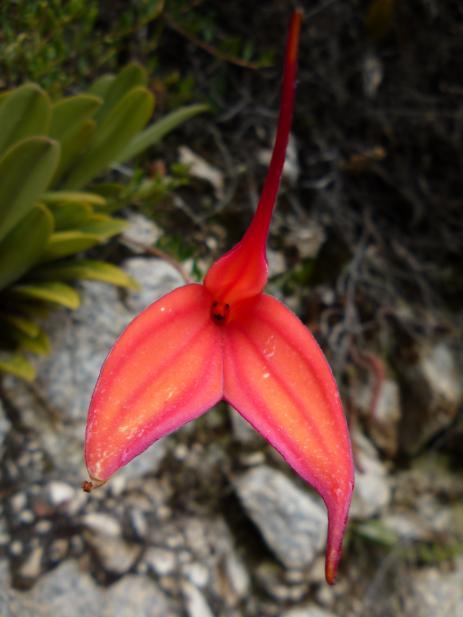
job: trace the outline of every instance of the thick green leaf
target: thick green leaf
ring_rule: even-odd
[[[97,96],[103,99],[105,98],[111,85],[115,80],[116,76],[112,74],[105,74],[101,76],[101,77],[94,81],[88,91],[88,94]]]
[[[39,280],[73,280],[77,279],[94,280],[108,283],[114,285],[134,289],[139,289],[138,283],[123,270],[115,265],[100,261],[90,260],[80,260],[59,264],[52,264],[47,266],[43,266],[31,275]]]
[[[43,201],[48,204],[85,204],[99,206],[106,206],[106,199],[99,194],[80,191],[53,191],[45,193],[42,197]]]
[[[128,224],[126,220],[111,217],[104,215],[98,215],[94,214],[91,219],[79,227],[79,231],[91,234],[98,235],[102,241],[122,232],[127,228]]]
[[[12,296],[22,298],[34,299],[52,303],[58,304],[71,309],[76,309],[80,303],[79,295],[75,289],[63,283],[57,282],[38,282],[14,286],[8,293]]]
[[[77,125],[81,125],[83,121],[88,120],[102,104],[102,98],[86,94],[82,94],[64,98],[56,102],[52,107],[52,111],[51,124],[49,132],[50,137],[54,138],[60,141],[68,135],[74,132]]]
[[[52,204],[48,203],[55,222],[55,232],[68,231],[72,231],[91,220],[93,216],[93,212],[90,205],[83,203],[79,204],[75,203],[70,203]]]
[[[88,149],[76,163],[64,185],[67,190],[75,190],[86,184],[104,170],[109,164],[117,159],[120,153],[133,138],[146,124],[152,112],[154,101],[153,96],[146,88],[138,87],[129,92],[111,111],[97,128],[94,134]]]
[[[140,86],[145,86],[147,82],[147,75],[145,69],[140,65],[136,63],[132,63],[125,66],[110,84],[103,97],[104,101],[102,106],[98,111],[96,115],[97,122],[101,122],[118,103],[133,89]]]
[[[56,232],[51,235],[47,246],[41,258],[42,262],[59,259],[65,257],[84,251],[102,242],[101,236],[94,233],[89,233],[73,230],[75,231],[64,231]]]
[[[201,113],[208,112],[211,108],[206,104],[196,104],[176,110],[148,127],[133,138],[133,139],[124,149],[117,158],[117,162],[124,162],[133,158],[149,147],[160,142],[163,137],[180,125],[189,119]]]
[[[0,243],[0,289],[4,288],[21,277],[25,273],[38,261],[44,249],[53,230],[53,217],[46,207],[40,204],[33,207],[7,235]]]
[[[0,312],[0,322],[10,325],[26,334],[31,337],[34,337],[38,335],[40,329],[36,323],[30,320],[25,317],[15,314],[6,312]]]
[[[7,96],[0,108],[0,153],[2,153],[10,146],[14,144],[23,138],[35,135],[43,135],[47,134],[50,121],[51,111],[51,105],[47,94],[38,86],[34,84],[26,84],[10,92]]]
[[[27,381],[33,381],[36,373],[35,369],[29,361],[23,356],[17,353],[12,353],[0,352],[0,371],[11,374]]]
[[[52,186],[56,186],[65,173],[70,169],[73,164],[87,147],[96,129],[96,122],[91,119],[87,119],[74,127],[73,131],[67,134],[61,141],[61,155],[59,163],[51,184]]]
[[[27,214],[48,186],[58,164],[60,147],[57,142],[44,137],[28,137],[9,149],[0,161],[0,240]]]
[[[20,351],[27,351],[43,355],[49,354],[51,350],[51,344],[48,335],[43,330],[39,329],[37,336],[32,337],[19,330],[15,330],[11,332],[12,337],[14,338]]]
[[[8,96],[9,96],[11,92],[10,91],[7,91],[0,93],[0,110],[3,104],[6,100]]]

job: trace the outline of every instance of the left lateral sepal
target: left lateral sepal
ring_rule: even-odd
[[[143,451],[155,441],[197,417],[221,400],[223,391],[222,340],[221,328],[217,327],[210,317],[211,296],[202,285],[192,284],[174,290],[149,306],[132,321],[116,342],[102,367],[90,404],[85,441],[85,460],[93,486],[105,481],[117,470]]]

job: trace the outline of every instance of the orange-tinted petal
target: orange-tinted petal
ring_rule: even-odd
[[[249,302],[246,310],[224,327],[224,396],[282,455],[295,470],[320,493],[328,509],[329,521],[326,566],[327,582],[334,582],[342,545],[342,540],[353,488],[353,466],[347,426],[337,388],[329,366],[315,339],[294,314],[276,299],[263,294],[254,301]]]
[[[152,304],[133,320],[114,345],[103,366],[91,400],[86,431],[85,458],[90,477],[97,483],[103,481],[158,439],[198,416],[221,399],[223,388],[222,344],[221,331],[210,318],[211,297],[202,285],[193,284],[176,289]]]

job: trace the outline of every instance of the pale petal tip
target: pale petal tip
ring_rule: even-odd
[[[326,580],[329,585],[334,585],[336,582],[339,561],[340,559],[340,551],[335,550],[331,550],[326,554],[325,572],[325,576]]]

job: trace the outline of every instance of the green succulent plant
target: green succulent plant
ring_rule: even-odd
[[[83,279],[98,280],[124,287],[134,287],[137,283],[116,265],[82,257],[82,252],[105,242],[125,229],[126,220],[112,216],[111,200],[116,200],[119,207],[127,192],[124,183],[112,183],[109,198],[106,184],[96,181],[113,165],[127,162],[161,139],[167,133],[189,118],[208,109],[207,105],[192,105],[175,111],[152,125],[146,126],[153,112],[154,98],[146,86],[147,77],[143,67],[131,63],[116,76],[106,75],[96,81],[87,93],[66,97],[52,103],[45,91],[35,84],[26,84],[0,95],[0,370],[30,380],[34,378],[34,367],[24,352],[43,354],[50,352],[50,342],[38,322],[54,304],[76,309],[80,300],[78,292],[68,281]],[[158,190],[158,179],[145,179],[130,193],[130,197],[149,195],[151,183]]]

